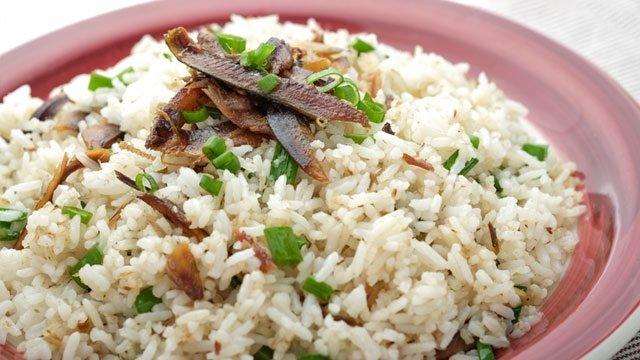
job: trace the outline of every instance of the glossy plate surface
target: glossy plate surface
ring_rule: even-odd
[[[512,98],[525,104],[530,110],[529,118],[562,156],[575,162],[586,177],[587,203],[589,210],[580,223],[580,242],[564,279],[545,305],[543,320],[525,336],[512,342],[512,346],[497,353],[502,358],[527,359],[578,359],[598,345],[627,319],[640,304],[640,215],[640,107],[613,81],[586,61],[550,40],[511,22],[477,10],[439,1],[409,0],[378,2],[363,0],[326,0],[315,2],[284,0],[237,0],[231,1],[188,0],[154,2],[100,16],[53,33],[18,48],[0,57],[0,97],[24,83],[30,84],[35,95],[46,96],[52,87],[67,82],[74,75],[109,66],[128,54],[131,46],[145,33],[159,35],[173,26],[194,27],[205,23],[227,21],[230,14],[255,15],[279,14],[283,20],[305,22],[308,17],[314,17],[328,29],[346,28],[351,31],[377,32],[380,40],[406,50],[420,44],[426,51],[439,53],[452,61],[469,62],[473,76],[483,71]]]

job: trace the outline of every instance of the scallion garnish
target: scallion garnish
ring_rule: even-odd
[[[237,53],[241,53],[245,50],[246,46],[246,40],[243,38],[235,35],[222,33],[223,32],[217,32],[216,37],[221,46],[227,53],[232,54],[233,52]]]
[[[103,258],[103,253],[97,244],[88,251],[86,255],[77,262],[69,271],[69,273],[74,281],[82,288],[89,291],[89,287],[82,282],[77,274],[80,270],[80,269],[86,265],[95,265],[102,264]]]
[[[459,154],[459,150],[456,150],[442,165],[445,169],[450,170],[451,170],[451,168],[455,163],[457,159]]]
[[[189,111],[185,110],[181,111],[181,114],[187,124],[192,124],[198,123],[204,121],[209,118],[209,113],[208,109],[204,106],[200,106],[197,110]]]
[[[273,359],[274,351],[269,347],[265,345],[264,344],[257,352],[253,354],[253,359],[256,360],[271,360]]]
[[[463,176],[465,175],[475,167],[479,162],[480,161],[476,158],[472,158],[465,162],[465,163],[464,167],[459,171],[458,175],[462,175]]]
[[[257,81],[259,86],[261,89],[263,93],[268,94],[270,93],[277,87],[282,83],[282,81],[277,75],[270,73],[269,73]]]
[[[243,51],[240,56],[240,64],[245,67],[254,69],[262,71],[266,71],[268,60],[268,56],[275,50],[275,46],[271,44],[267,43],[261,43],[257,49],[247,51]]]
[[[516,306],[518,307],[512,308],[514,315],[514,319],[512,319],[512,324],[518,323],[520,315],[521,314],[522,306]]]
[[[366,42],[359,38],[356,39],[356,40],[351,46],[357,53],[358,54],[370,52],[375,50],[375,48],[370,44]]]
[[[205,107],[210,117],[217,119],[221,117],[222,115],[221,111],[218,109],[214,107],[206,106],[205,104],[204,108]]]
[[[328,284],[324,282],[318,281],[312,276],[308,276],[305,280],[303,285],[303,289],[319,298],[321,300],[325,302],[329,300],[334,291],[332,287]]]
[[[168,53],[164,53],[162,54],[164,58],[170,61],[172,61],[172,58],[170,54]]]
[[[203,175],[200,181],[199,186],[206,191],[212,195],[216,196],[219,194],[223,184],[223,182],[219,180],[215,179],[208,175]]]
[[[20,236],[26,224],[27,218],[27,213],[19,210],[4,208],[0,208],[0,241],[10,241],[17,240]]]
[[[90,91],[94,91],[99,88],[113,88],[113,86],[112,79],[106,76],[100,74],[95,71],[91,73],[88,88]]]
[[[479,359],[480,360],[494,360],[494,355],[493,350],[491,346],[483,343],[479,340],[477,340],[476,343],[476,347]]]
[[[136,175],[135,182],[137,187],[139,191],[152,193],[158,190],[159,188],[157,183],[153,177],[149,174],[143,172]],[[146,179],[149,186],[145,186],[144,181]]]
[[[124,77],[125,74],[134,72],[134,70],[132,67],[128,67],[119,73],[116,77],[125,85],[129,85],[129,83],[125,82]]]
[[[522,149],[530,155],[537,158],[540,161],[544,161],[546,158],[548,154],[548,145],[544,144],[540,145],[532,144],[523,144]]]
[[[343,82],[338,86],[334,89],[334,93],[337,98],[347,101],[353,105],[356,106],[360,100],[359,90],[356,85],[351,79],[343,77]]]
[[[345,134],[344,136],[352,140],[357,144],[361,144],[368,138],[373,138],[373,134]]]
[[[527,286],[523,285],[514,285],[514,288],[521,289],[519,290],[525,291],[527,290]]]
[[[62,214],[66,215],[72,218],[76,216],[80,216],[81,222],[81,223],[86,224],[90,221],[93,215],[91,212],[79,208],[68,206],[63,206],[62,210]]]
[[[162,300],[154,295],[152,287],[146,287],[140,291],[134,302],[134,306],[138,314],[146,313],[151,311],[154,306],[162,302]]]
[[[279,266],[295,266],[303,260],[299,245],[301,240],[301,238],[295,235],[293,231],[290,227],[270,227],[264,229],[264,234],[274,263]]]
[[[493,175],[494,183],[494,187],[498,196],[502,196],[503,188],[502,188],[498,178],[494,173]]]
[[[228,170],[232,173],[237,173],[241,168],[239,160],[237,156],[231,151],[228,150],[223,153],[210,161],[216,169],[224,170]]]
[[[318,354],[310,354],[306,355],[303,355],[297,358],[297,360],[330,360],[330,358],[326,356]]]
[[[318,87],[317,90],[321,92],[327,92],[335,88],[342,83],[344,79],[342,74],[339,70],[333,69],[326,69],[321,71],[320,71],[310,75],[307,78],[307,85],[313,85],[317,81],[325,77],[334,75],[338,77],[328,84]]]
[[[284,175],[286,178],[286,182],[291,185],[295,183],[298,167],[297,163],[294,160],[282,146],[280,143],[276,143],[276,146],[274,152],[273,159],[271,163],[270,177],[275,181],[281,176]]]
[[[475,135],[469,135],[469,138],[472,145],[475,149],[478,149],[480,141],[479,137]]]
[[[212,160],[217,157],[224,153],[227,149],[224,139],[217,135],[212,135],[205,143],[202,148],[202,150],[206,157],[210,160]]]
[[[357,104],[357,108],[362,111],[366,114],[370,122],[377,123],[381,123],[384,119],[385,113],[385,109],[383,105],[374,101],[370,94],[366,93],[363,99]]]

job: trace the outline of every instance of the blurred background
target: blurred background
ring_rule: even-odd
[[[640,19],[640,0],[450,0],[496,13],[535,30],[559,42],[585,57],[609,74],[626,88],[636,100],[640,101]],[[0,0],[0,33],[7,34],[0,43],[0,54],[47,33],[75,22],[117,9],[145,2],[151,0],[60,0],[56,1],[26,0],[13,1],[7,0]],[[640,359],[640,337],[636,336],[614,359]]]

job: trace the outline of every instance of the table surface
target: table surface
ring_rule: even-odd
[[[640,0],[613,0],[609,1],[585,0],[452,0],[459,3],[480,8],[503,16],[535,30],[565,45],[591,61],[618,81],[636,100],[640,100],[640,35]],[[0,33],[13,35],[4,38],[0,45],[1,54],[40,36],[75,22],[117,9],[151,0],[67,0],[57,1],[21,0],[19,1],[0,1]],[[640,333],[614,356],[613,360],[630,359],[640,359]],[[25,21],[27,14],[29,20]]]

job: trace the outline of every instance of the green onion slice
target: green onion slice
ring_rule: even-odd
[[[172,61],[172,58],[170,54],[168,53],[163,53],[163,55],[162,53],[163,57],[170,61]]]
[[[273,262],[279,266],[294,266],[298,264],[303,260],[300,247],[301,238],[295,235],[291,227],[270,227],[264,229],[265,237],[272,256]]]
[[[202,148],[202,150],[205,155],[210,161],[217,157],[224,153],[227,149],[224,139],[219,136],[214,134],[206,141]]]
[[[545,144],[538,145],[534,144],[523,144],[522,149],[530,155],[537,158],[540,161],[544,161],[546,158],[548,154],[548,148],[549,146]]]
[[[465,175],[475,167],[479,162],[480,161],[476,158],[472,158],[465,162],[465,164],[463,168],[462,168],[458,174],[459,175]]]
[[[488,345],[483,343],[479,340],[477,340],[476,343],[476,347],[479,359],[480,360],[493,360],[495,359],[492,347]]]
[[[306,355],[303,355],[297,358],[297,360],[330,360],[330,358],[326,356],[318,354],[310,354]]]
[[[523,285],[514,285],[514,288],[521,289],[519,290],[525,291],[527,290],[527,286]]]
[[[313,85],[317,81],[325,77],[333,75],[338,77],[328,84],[318,87],[317,90],[321,92],[327,92],[335,88],[342,83],[344,78],[342,74],[339,70],[333,69],[327,69],[320,71],[310,75],[307,78],[307,85]]]
[[[451,168],[455,163],[457,159],[459,154],[459,150],[456,150],[442,165],[445,169],[450,170],[451,170]]]
[[[27,213],[22,211],[13,209],[5,208],[0,208],[0,241],[10,241],[17,240],[22,232],[26,224],[27,220]]]
[[[494,181],[494,187],[496,190],[496,194],[497,192],[498,196],[501,196],[503,191],[503,188],[502,188],[498,178],[495,174],[492,174]]]
[[[358,54],[370,52],[375,50],[375,48],[370,44],[366,42],[359,38],[356,38],[356,40],[351,46],[357,53]]]
[[[91,73],[88,88],[90,91],[94,91],[99,88],[113,88],[113,86],[112,79],[106,76],[100,74],[95,71]]]
[[[90,290],[88,286],[84,284],[76,274],[78,273],[80,269],[86,265],[95,265],[102,264],[104,254],[97,244],[88,251],[86,255],[77,262],[69,271],[69,273],[74,281],[82,288],[86,290]]]
[[[480,140],[478,136],[474,135],[469,135],[469,138],[471,143],[475,149],[478,149]]]
[[[149,174],[143,172],[136,175],[135,182],[138,189],[139,190],[143,192],[149,192],[153,193],[159,189],[158,185],[154,178]],[[144,186],[144,180],[146,179],[149,185],[149,187]]]
[[[356,106],[360,100],[359,90],[356,84],[350,78],[343,77],[343,82],[338,86],[334,89],[334,93],[337,98],[347,101],[353,105]]]
[[[124,77],[125,74],[134,72],[134,71],[133,67],[128,67],[119,73],[116,77],[125,85],[129,85],[129,83],[125,82]]]
[[[330,298],[334,291],[332,287],[328,284],[324,282],[317,281],[313,276],[308,276],[305,281],[303,285],[303,289],[308,292],[314,295],[326,303]]]
[[[218,109],[214,107],[204,105],[206,106],[203,107],[205,107],[210,117],[217,119],[221,117],[222,115],[221,111]]]
[[[187,124],[192,124],[198,123],[204,121],[209,118],[209,113],[206,107],[205,106],[202,106],[197,109],[198,110],[190,111],[185,110],[181,111],[181,114]]]
[[[244,38],[234,35],[220,32],[216,32],[216,37],[218,41],[222,47],[227,53],[232,54],[233,52],[237,53],[241,53],[245,50],[246,46],[246,41]]]
[[[232,173],[236,173],[241,169],[240,163],[238,157],[234,153],[228,150],[223,153],[211,161],[213,165],[216,169],[224,170],[228,170]]]
[[[270,93],[277,87],[282,83],[282,81],[278,76],[271,73],[268,74],[257,81],[259,86],[261,89],[263,93],[268,94]]]
[[[200,181],[199,186],[206,191],[212,195],[217,196],[220,192],[223,185],[223,182],[219,180],[215,179],[208,175],[203,175]]]
[[[80,216],[81,222],[81,223],[86,224],[88,224],[91,219],[93,215],[91,212],[79,208],[68,206],[63,206],[62,210],[62,214],[66,215],[72,218],[76,216]]]
[[[284,175],[286,178],[286,182],[291,185],[295,183],[296,178],[298,169],[298,165],[297,164],[280,143],[276,143],[273,159],[271,163],[270,177],[275,181],[281,176]]]
[[[512,309],[514,314],[514,319],[512,320],[512,324],[518,323],[520,315],[521,314],[522,306],[518,306]]]
[[[367,116],[370,122],[377,123],[381,123],[384,119],[385,113],[385,109],[383,105],[374,101],[370,94],[366,93],[363,99],[357,104],[357,108],[364,112]]]
[[[135,309],[138,314],[147,313],[152,310],[153,306],[162,302],[161,298],[156,297],[153,293],[153,287],[147,287],[142,289],[136,298],[134,304]]]
[[[269,347],[265,345],[264,344],[257,352],[253,354],[253,359],[256,360],[271,360],[273,359],[274,351]]]
[[[271,53],[275,50],[275,46],[271,44],[267,43],[261,43],[257,49],[248,51],[243,51],[240,56],[240,64],[244,67],[251,68],[262,71],[266,71],[268,63],[268,58]]]
[[[372,138],[373,140],[373,134],[345,134],[344,136],[352,140],[357,144],[361,144],[368,138]]]

